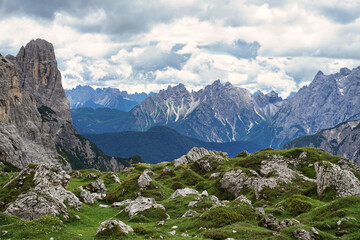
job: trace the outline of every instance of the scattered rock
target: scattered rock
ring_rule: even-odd
[[[182,217],[193,217],[197,215],[198,213],[196,211],[189,209],[191,210],[189,210],[182,215]]]
[[[118,175],[114,174],[112,174],[111,173],[110,178],[114,180],[115,183],[121,183],[120,179],[119,179]]]
[[[220,176],[221,174],[221,172],[215,172],[217,173],[212,173],[209,178],[210,180],[214,180]]]
[[[5,213],[17,216],[27,220],[32,220],[48,214],[52,214],[57,215],[62,214],[66,220],[69,216],[65,202],[71,207],[79,211],[82,204],[76,196],[71,192],[66,190],[70,177],[60,166],[42,164],[35,167],[27,167],[21,171],[17,177],[11,180],[12,181],[25,177],[33,173],[34,175],[32,180],[34,187],[29,190],[29,192],[19,195],[18,198],[7,206]]]
[[[82,176],[81,172],[77,171],[74,171],[72,175],[74,178],[82,178]]]
[[[189,234],[185,233],[183,233],[182,232],[181,237],[189,237]]]
[[[298,229],[294,231],[293,234],[295,238],[295,239],[300,240],[311,240],[311,236],[309,232],[303,229]]]
[[[172,229],[177,229],[179,227],[177,226],[172,226]]]
[[[80,195],[80,197],[81,201],[87,204],[93,205],[94,203],[94,197],[87,189],[83,189],[83,187],[78,187],[77,189],[81,190]]]
[[[118,226],[119,226],[122,231],[126,233],[133,232],[133,230],[131,226],[127,225],[124,223],[122,221],[111,218],[101,223],[96,232],[96,234],[97,234],[102,231],[113,228],[113,227]]]
[[[105,185],[103,180],[99,178],[99,179],[94,182],[90,183],[87,187],[88,190],[93,193],[106,193],[107,191],[107,189]]]
[[[318,236],[319,234],[319,232],[313,227],[312,226],[311,230],[314,235]]]
[[[210,198],[211,201],[216,205],[220,205],[221,204],[219,200],[215,195],[211,195]]]
[[[130,172],[136,168],[132,167],[126,167],[126,168],[121,171],[127,172]]]
[[[327,187],[334,186],[337,192],[337,197],[350,196],[360,196],[360,181],[351,171],[347,170],[343,170],[337,165],[331,163],[327,161],[320,162],[315,162],[315,169],[317,176],[316,182],[317,184],[317,191],[320,196]]]
[[[260,174],[251,171],[251,176],[249,177],[246,172],[240,169],[235,170],[231,170],[225,173],[220,181],[222,188],[229,192],[234,194],[237,197],[241,195],[243,188],[253,189],[255,192],[256,199],[260,198],[262,190],[266,187],[273,189],[279,185],[284,183],[287,184],[291,183],[293,179],[294,179],[298,176],[307,181],[311,181],[315,182],[315,179],[310,179],[303,175],[291,169],[281,155],[272,154],[274,155],[267,154],[268,160],[262,160],[261,165]],[[271,177],[268,175],[271,174]]]
[[[255,211],[263,215],[265,215],[265,211],[264,208],[260,207],[258,208],[256,208]]]
[[[80,220],[80,216],[79,215],[75,215],[75,218],[78,220]]]
[[[160,221],[156,224],[159,226],[161,226],[165,224],[165,221]]]
[[[205,189],[201,194],[201,197],[208,197],[208,193]]]
[[[94,200],[103,200],[106,196],[106,194],[104,193],[91,193],[92,197],[93,195]]]
[[[268,214],[264,219],[259,222],[259,226],[261,226],[267,228],[271,230],[277,231],[280,230],[280,221],[273,216],[272,214]]]
[[[174,231],[170,231],[169,234],[174,235],[176,234],[176,230],[172,230]]]
[[[138,179],[138,184],[141,188],[145,188],[149,186],[150,185],[152,180],[150,176],[155,174],[153,172],[147,169],[140,175],[140,177]]]
[[[109,208],[110,206],[111,205],[99,204],[99,207],[104,208]]]
[[[170,172],[170,169],[167,167],[166,166],[163,170],[164,173],[166,173]]]
[[[200,168],[201,169],[207,172],[211,171],[214,169],[211,166],[209,161],[207,160],[200,160],[196,161],[196,162]]]
[[[171,198],[175,198],[180,196],[184,197],[191,194],[198,195],[199,195],[199,192],[197,190],[189,188],[185,188],[183,189],[178,189],[169,197]]]
[[[240,195],[240,196],[235,199],[235,200],[240,202],[244,202],[250,205],[251,207],[252,205],[252,204],[250,200],[245,196],[244,195]]]
[[[357,219],[353,217],[347,217],[345,218],[341,218],[341,219],[337,221],[337,226],[339,226],[343,223],[341,222],[353,220],[356,221]]]
[[[210,151],[204,148],[193,147],[186,155],[184,155],[174,161],[174,166],[176,167],[182,165],[186,165],[192,162],[194,162],[206,156],[208,156],[212,158],[213,159],[221,161],[225,159],[228,153],[216,151]]]
[[[128,199],[120,202],[114,202],[112,205],[112,207],[120,207],[124,205],[128,204],[133,201],[129,199]]]
[[[142,196],[138,197],[134,200],[130,202],[126,208],[124,210],[129,216],[131,218],[139,213],[151,208],[160,208],[164,210],[165,210],[164,206],[160,204],[157,204],[154,198],[152,198],[140,197]]]
[[[93,173],[91,173],[87,175],[86,178],[92,179],[96,179],[97,177],[98,176]]]

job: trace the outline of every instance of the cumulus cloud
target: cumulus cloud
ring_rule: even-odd
[[[17,53],[18,49],[32,39],[43,38],[54,44],[59,66],[63,76],[63,83],[66,88],[74,87],[79,84],[87,84],[96,87],[117,87],[131,92],[140,91],[157,91],[169,85],[183,83],[190,89],[196,90],[218,79],[255,91],[259,89],[265,91],[275,90],[285,97],[291,92],[310,82],[319,69],[326,73],[336,72],[342,67],[352,68],[360,65],[360,23],[359,2],[350,0],[320,0],[316,1],[304,0],[293,1],[283,0],[230,0],[226,1],[190,0],[178,1],[174,0],[132,1],[90,0],[85,4],[79,0],[48,1],[42,0],[27,1],[15,0],[1,0],[0,5],[0,22],[2,33],[0,37],[0,51],[3,55]]]

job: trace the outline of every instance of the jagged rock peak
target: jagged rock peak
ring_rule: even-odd
[[[18,61],[21,59],[26,63],[32,62],[36,60],[41,61],[56,61],[56,59],[53,45],[49,42],[43,39],[39,39],[33,40],[32,40],[24,47],[22,46],[19,52],[16,57],[17,57]]]

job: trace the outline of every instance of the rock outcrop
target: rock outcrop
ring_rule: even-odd
[[[139,187],[144,189],[149,186],[150,186],[150,185],[152,181],[151,177],[149,177],[155,174],[151,171],[147,169],[139,176],[138,181],[138,185],[141,186]]]
[[[337,197],[350,196],[360,196],[360,182],[358,178],[349,170],[344,170],[340,168],[340,166],[331,163],[326,161],[316,162],[314,166],[316,171],[317,177],[317,191],[320,196],[326,188],[330,187],[334,187],[337,193]]]
[[[185,188],[183,189],[177,189],[170,197],[170,198],[174,198],[182,196],[182,197],[193,194],[194,195],[199,195],[199,192],[197,190],[189,188]]]
[[[66,190],[70,177],[66,172],[59,167],[51,165],[43,165],[30,166],[21,171],[21,173],[15,178],[11,180],[8,184],[33,175],[32,182],[34,186],[27,192],[18,196],[16,200],[8,205],[5,211],[5,213],[17,216],[24,219],[29,220],[35,219],[45,215],[52,214],[58,215],[62,214],[65,219],[69,217],[65,203],[70,207],[79,211],[82,204],[76,196],[71,192]]]
[[[17,73],[14,64],[4,58],[0,54],[0,144],[0,159],[7,161],[18,167],[23,168],[32,163],[51,163],[63,166],[66,169],[70,169],[70,166],[64,158],[57,154],[55,143],[50,130],[48,123],[43,121],[39,112],[36,106],[36,102],[32,94],[21,88],[22,84],[21,79]]]
[[[225,173],[220,181],[222,188],[233,194],[237,197],[241,195],[242,188],[254,189],[257,200],[261,195],[262,190],[266,187],[273,189],[280,184],[286,184],[290,183],[298,176],[302,178],[307,181],[315,181],[314,179],[310,179],[295,171],[290,168],[289,169],[288,160],[284,159],[281,155],[268,155],[268,160],[263,160],[261,163],[260,174],[253,170],[249,170],[250,177],[247,172],[240,169],[235,170],[231,170]]]
[[[46,123],[50,128],[50,133],[54,139],[59,151],[65,153],[72,167],[76,169],[81,168],[97,168],[103,170],[107,170],[118,171],[124,168],[128,163],[122,159],[107,156],[91,142],[79,135],[72,125],[69,103],[65,96],[64,90],[62,86],[60,71],[58,69],[53,44],[41,39],[32,40],[24,47],[22,47],[16,57],[9,55],[6,57],[16,66],[16,71],[19,77],[18,84],[23,92],[27,92],[35,98],[32,104],[36,106],[41,115],[42,121]],[[33,132],[33,136],[41,136],[37,133]],[[45,141],[44,146],[49,145]]]
[[[129,214],[127,215],[131,218],[139,213],[152,208],[159,208],[165,210],[165,208],[163,205],[159,204],[157,204],[154,198],[139,197],[134,200],[129,202],[127,207],[124,210],[124,211]]]
[[[207,156],[212,159],[219,161],[222,161],[226,159],[227,153],[218,151],[210,151],[204,148],[193,147],[187,154],[186,154],[175,160],[174,161],[174,166],[176,167],[182,165],[186,165],[192,162],[199,160],[204,157]]]
[[[134,231],[131,226],[127,225],[124,223],[122,221],[111,218],[101,223],[96,232],[96,234],[97,234],[103,231],[108,230],[116,226],[119,226],[122,232],[126,233],[132,232]]]

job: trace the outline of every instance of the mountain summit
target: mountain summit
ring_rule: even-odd
[[[55,142],[57,151],[60,156],[66,156],[73,168],[82,168],[86,167],[97,168],[104,170],[119,170],[125,167],[125,160],[117,158],[112,158],[106,155],[92,143],[78,134],[74,128],[72,122],[69,103],[65,95],[61,80],[61,75],[58,69],[53,44],[41,39],[31,40],[25,47],[22,47],[16,57],[9,55],[7,57],[15,66],[19,80],[21,90],[26,92],[34,97],[34,102],[44,122],[50,127],[50,132]]]

